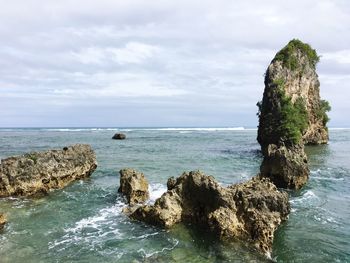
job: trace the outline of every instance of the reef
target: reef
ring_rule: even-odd
[[[81,144],[77,144],[72,146],[66,147],[60,150],[51,150],[40,152],[33,152],[18,156],[11,157],[1,160],[0,169],[0,197],[15,196],[29,196],[47,194],[50,190],[63,188],[71,182],[80,179],[90,176],[97,166],[95,153],[89,145]]]

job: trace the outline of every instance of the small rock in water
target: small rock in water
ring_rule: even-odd
[[[126,139],[126,135],[122,133],[117,133],[111,138],[117,140],[122,140]]]
[[[143,173],[141,173],[133,169],[128,168],[120,170],[120,186],[118,190],[118,192],[120,192],[126,196],[128,202],[131,206],[137,204],[143,203],[149,199],[149,193],[148,189],[149,185]]]
[[[7,221],[5,216],[2,214],[0,214],[0,230],[2,230],[3,229],[5,224],[6,224]]]

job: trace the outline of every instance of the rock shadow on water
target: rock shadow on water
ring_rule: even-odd
[[[170,250],[147,257],[142,262],[157,262],[161,263],[170,262],[201,262],[205,263],[218,262],[272,262],[272,260],[265,257],[240,240],[234,240],[222,242],[218,240],[216,235],[201,227],[191,224],[180,223],[167,231],[168,235],[179,242]]]

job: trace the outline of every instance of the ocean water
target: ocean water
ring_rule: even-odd
[[[206,230],[191,226],[179,225],[168,231],[128,219],[121,211],[125,204],[123,197],[116,192],[119,186],[119,170],[126,167],[131,167],[142,171],[150,181],[151,203],[165,191],[167,178],[171,176],[178,176],[184,171],[199,169],[215,177],[221,184],[226,185],[247,180],[258,172],[261,157],[256,139],[256,130],[232,129],[171,129],[119,129],[127,134],[128,139],[120,141],[110,139],[118,129],[0,129],[0,158],[36,151],[58,148],[77,143],[90,143],[97,153],[98,167],[89,179],[78,181],[63,189],[53,191],[45,197],[33,199],[19,198],[8,198],[0,199],[0,211],[7,215],[8,223],[0,235],[0,263],[33,262],[248,262],[271,262],[238,240],[228,244],[219,243]],[[273,261],[282,262],[350,262],[350,129],[330,129],[330,141],[328,145],[307,147],[310,164],[311,176],[307,185],[299,191],[289,191],[292,210],[288,221],[282,225],[276,233],[273,248]]]

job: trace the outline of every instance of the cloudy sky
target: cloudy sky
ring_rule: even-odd
[[[332,107],[330,127],[350,127],[350,5],[348,0],[313,0],[274,1],[246,0],[239,1],[223,0],[178,0],[174,1],[160,0],[56,0],[0,0],[0,127],[61,126],[67,127],[82,126],[126,127],[135,126],[172,126],[233,127],[238,126],[253,127],[257,125],[255,102],[261,99],[263,91],[263,75],[274,54],[292,38],[298,38],[312,45],[322,57],[318,69],[321,85],[321,96],[330,101]]]

